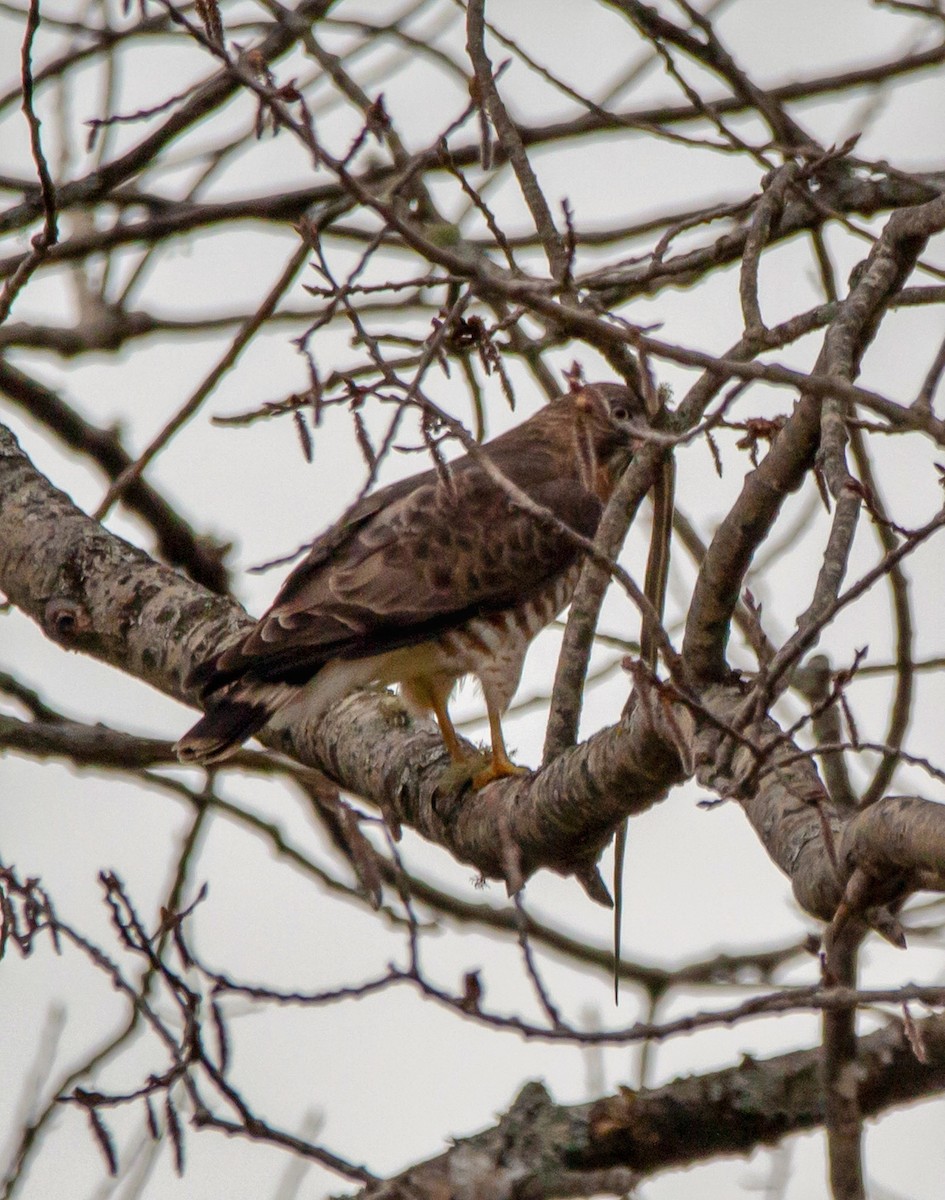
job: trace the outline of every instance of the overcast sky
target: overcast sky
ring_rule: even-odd
[[[443,1139],[489,1125],[527,1079],[543,1078],[557,1100],[576,1103],[598,1086],[638,1083],[638,1052],[608,1049],[600,1058],[474,1027],[400,989],[362,1002],[272,1013],[228,1005],[235,1037],[234,1078],[273,1123],[317,1137],[337,1152],[384,1175],[441,1150]],[[314,461],[306,463],[290,420],[219,429],[210,418],[241,412],[305,387],[305,367],[286,329],[261,336],[147,473],[200,529],[230,541],[238,597],[256,614],[272,599],[282,573],[246,574],[249,567],[291,551],[331,521],[357,495],[366,473],[345,411],[332,411],[316,434]],[[631,825],[625,884],[624,953],[667,966],[717,951],[784,943],[810,928],[735,805],[697,808],[702,792],[691,784]],[[116,952],[96,876],[106,866],[127,880],[142,912],[159,904],[191,813],[174,799],[123,780],[8,756],[0,760],[0,854],[25,874],[40,875],[62,914]],[[206,880],[210,893],[192,921],[195,946],[236,977],[313,991],[369,977],[404,955],[404,934],[367,911],[339,902],[269,854],[247,831],[219,818],[211,822],[193,871],[189,896]],[[583,226],[752,194],[761,172],[744,160],[642,138],[595,140],[570,153],[537,155],[534,163],[550,198],[567,197]],[[923,46],[923,24],[859,0],[744,0],[727,5],[717,28],[759,82],[779,82],[890,56],[905,45]],[[123,1009],[104,981],[71,951],[58,958],[44,950],[25,962],[11,954],[0,975],[0,1067],[0,1131],[14,1128],[22,1082],[35,1067],[62,1005],[70,1010],[45,1087],[117,1026]],[[36,354],[21,359],[100,425],[120,420],[132,449],[144,446],[218,358],[227,337],[138,343],[119,357],[91,355],[73,362]],[[193,718],[188,709],[97,663],[60,651],[18,612],[0,616],[0,668],[16,671],[66,713],[148,735],[178,737]],[[156,264],[142,284],[140,303],[165,314],[256,306],[296,246],[292,232],[247,226],[197,238]],[[597,97],[646,51],[618,15],[595,3],[489,0],[488,16],[537,60]],[[919,76],[878,111],[825,101],[798,109],[799,118],[828,145],[868,124],[857,152],[909,170],[941,166],[945,99],[941,71]],[[208,1133],[188,1138],[188,1173],[178,1182],[165,1147],[144,1194],[148,1197],[269,1197],[290,1160],[277,1153]],[[938,1101],[884,1118],[868,1138],[868,1170],[890,1195],[939,1200],[945,1175],[944,1102]],[[783,1149],[649,1181],[640,1192],[648,1200],[693,1200],[751,1191],[789,1160],[788,1200],[822,1194],[822,1140],[793,1138]],[[626,307],[627,319],[656,324],[665,339],[720,353],[741,331],[737,272],[730,269],[692,290],[666,290]],[[672,1040],[653,1051],[648,1083],[818,1041],[817,1019],[798,1014]],[[469,969],[481,968],[492,1008],[537,1013],[517,949],[460,928],[425,938],[425,969],[453,988]],[[27,1200],[101,1195],[102,1160],[80,1113],[62,1114],[20,1194]],[[806,489],[785,506],[781,554],[751,581],[776,631],[788,635],[818,564],[793,543],[822,514]],[[430,140],[465,103],[457,84],[417,59],[383,85],[387,107],[412,149]],[[919,310],[899,314],[866,359],[868,386],[902,400],[914,395],[928,366],[908,346],[938,344],[935,315]],[[736,492],[747,463],[729,441],[721,480],[704,443],[679,454],[680,504],[708,533]],[[579,972],[542,953],[540,962],[554,997],[574,1020],[627,1024],[643,1012],[641,997],[626,987],[616,1014],[605,973]],[[213,188],[217,198],[252,194],[264,177],[296,189],[313,177],[302,152],[285,133],[232,162]],[[228,772],[221,793],[277,821],[291,842],[338,869],[298,795]],[[544,873],[527,885],[527,908],[602,946],[610,941],[610,917],[574,884]],[[808,247],[791,243],[765,257],[761,300],[770,324],[820,299]],[[118,111],[150,105],[210,69],[202,53],[182,48],[120,71]],[[15,412],[8,421],[39,468],[89,511],[101,501],[104,483]],[[824,640],[838,662],[866,643],[876,657],[890,654],[886,596],[879,594]],[[871,940],[864,982],[941,981],[940,949],[918,945],[905,957]],[[44,130],[56,140],[64,110],[74,139],[72,173],[82,168],[82,122],[99,112],[98,82],[90,77],[67,99],[43,92]],[[448,890],[501,904],[503,888],[475,891],[471,871],[407,833],[404,858]],[[73,320],[74,287],[61,269],[37,278],[16,304],[13,319]],[[573,112],[569,102],[515,62],[502,81],[520,116],[542,122]],[[900,482],[898,520],[919,519],[935,505],[933,481],[911,473],[909,450],[885,447],[887,478]],[[613,720],[628,686],[614,671],[587,695],[583,734]],[[535,411],[543,397],[515,363],[520,410],[508,412],[496,381],[489,383],[491,433]],[[11,107],[0,124],[0,171],[30,175],[21,114]],[[546,713],[529,711],[508,721],[507,738],[520,762],[538,763]],[[548,691],[559,635],[549,630],[530,653],[521,696]],[[102,1087],[132,1086],[154,1067],[154,1046],[142,1042],[105,1071]],[[919,695],[918,750],[940,741],[941,685],[925,678]],[[679,99],[672,83],[656,65],[614,104]],[[318,117],[319,134],[337,150],[358,131],[355,116],[336,106]],[[507,179],[488,194],[506,225],[527,229],[517,191]],[[911,568],[930,607],[941,577],[941,554],[929,550]],[[0,59],[14,80],[22,25],[0,12]],[[859,713],[869,734],[883,736],[888,685],[878,683]],[[635,638],[636,618],[625,600],[611,596],[602,623],[607,631]],[[842,280],[865,251],[862,242],[831,232],[827,238]],[[330,334],[317,345],[323,370],[355,361],[348,336]],[[774,415],[791,409],[789,390],[752,390],[750,410]],[[682,556],[673,571],[669,621],[683,609],[693,574]],[[443,44],[462,46],[463,32],[440,5],[417,29],[441,28]],[[312,1167],[297,1195],[341,1193],[340,1181]],[[432,394],[466,420],[455,382],[440,376],[430,383]],[[113,1119],[124,1152],[142,1133],[138,1110]],[[779,361],[809,367],[818,347],[814,337],[780,354]],[[108,527],[147,547],[147,534],[118,510]],[[876,559],[868,528],[855,546],[853,576]],[[641,576],[647,531],[637,529],[624,559]],[[417,455],[391,459],[384,478],[421,469]],[[63,36],[41,30],[36,61],[52,56]],[[659,368],[679,395],[693,377],[680,368]],[[936,797],[934,786],[905,771],[896,784]],[[479,716],[479,699],[469,686],[456,707],[462,716]],[[706,1005],[702,994],[660,1011],[663,1018]],[[582,348],[587,376],[608,377],[606,365]],[[377,14],[368,2],[338,5],[336,15]],[[235,105],[213,120],[245,121],[248,108]],[[134,144],[141,132],[134,125],[117,131],[118,144]],[[553,361],[564,370],[576,353],[567,347]],[[816,979],[813,959],[792,980]],[[745,993],[711,996],[721,1006]],[[597,667],[618,656],[600,648]],[[63,2],[43,13],[79,11]]]

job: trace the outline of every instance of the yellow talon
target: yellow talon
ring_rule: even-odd
[[[513,763],[502,748],[499,753],[494,749],[488,766],[474,775],[471,780],[473,788],[477,790],[498,779],[526,775],[530,773],[528,768]]]

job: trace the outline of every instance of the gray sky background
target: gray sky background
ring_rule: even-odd
[[[602,1074],[605,1087],[638,1082],[638,1052],[608,1049],[599,1057],[475,1028],[404,990],[314,1011],[244,1012],[233,1004],[234,1075],[263,1115],[295,1131],[317,1116],[323,1144],[383,1175],[438,1152],[445,1138],[487,1126],[527,1079],[543,1078],[558,1101],[580,1101]],[[341,512],[361,487],[365,470],[344,411],[329,412],[308,465],[289,420],[242,429],[214,428],[209,418],[245,410],[305,386],[305,366],[283,329],[260,338],[148,473],[199,527],[231,540],[239,596],[251,612],[261,612],[277,588],[280,572],[248,576],[246,568],[294,549]],[[698,809],[699,789],[687,786],[631,825],[625,885],[624,954],[666,965],[719,951],[781,943],[809,928],[736,807]],[[62,914],[114,948],[95,873],[111,867],[128,882],[142,912],[160,902],[189,814],[171,799],[116,779],[8,756],[0,761],[0,842],[5,860],[42,879]],[[369,976],[403,955],[403,936],[373,915],[333,900],[268,856],[252,836],[216,818],[202,846],[190,891],[208,880],[210,894],[193,919],[195,945],[237,978],[320,990]],[[584,143],[579,151],[535,156],[535,166],[550,199],[567,196],[580,222],[605,221],[751,193],[761,180],[745,161],[642,138]],[[778,82],[882,58],[929,35],[923,24],[860,0],[744,0],[727,5],[717,29],[760,82]],[[69,1008],[49,1080],[113,1029],[123,1009],[105,983],[73,954],[41,952],[24,962],[12,953],[0,969],[0,1130],[9,1130],[19,1112],[19,1085],[35,1065],[60,1005]],[[120,420],[134,449],[142,448],[215,361],[226,339],[172,345],[156,339],[134,346],[120,364],[97,355],[70,363],[32,354],[32,368],[99,424]],[[151,735],[177,737],[193,718],[188,710],[99,664],[62,652],[13,611],[0,617],[0,661],[76,716]],[[238,235],[202,236],[159,265],[143,286],[149,307],[166,312],[256,306],[295,247],[291,236],[247,225]],[[489,0],[488,16],[541,62],[596,96],[645,50],[620,18],[591,3]],[[940,73],[920,75],[877,112],[826,101],[798,110],[799,118],[829,144],[867,125],[857,153],[909,169],[941,166],[945,91]],[[187,1137],[188,1174],[178,1181],[165,1146],[144,1193],[148,1197],[269,1197],[290,1163],[283,1155],[208,1133]],[[945,1177],[944,1101],[888,1115],[868,1136],[868,1164],[877,1196],[939,1200]],[[639,1192],[647,1200],[690,1200],[752,1193],[787,1163],[786,1200],[824,1194],[822,1138],[793,1138],[781,1149],[651,1180]],[[654,1050],[649,1083],[818,1041],[818,1022],[801,1014],[678,1038]],[[661,337],[719,353],[741,330],[736,269],[691,290],[671,290],[628,306],[628,319],[661,324]],[[466,971],[480,966],[491,1006],[536,1015],[517,947],[449,928],[425,941],[424,960],[430,975],[454,986]],[[778,526],[790,541],[751,583],[775,629],[789,634],[818,564],[795,540],[824,516],[806,491],[793,498]],[[101,1161],[81,1113],[62,1112],[20,1195],[106,1197]],[[865,363],[866,384],[899,400],[916,393],[929,363],[910,346],[934,347],[942,334],[931,311],[911,310],[891,319]],[[455,84],[418,61],[384,84],[386,104],[412,147],[428,141],[464,103]],[[704,443],[683,450],[679,463],[680,503],[707,532],[731,501],[749,464],[729,440],[721,443],[728,470],[719,480]],[[639,996],[626,987],[616,1014],[605,973],[578,972],[540,953],[548,987],[569,1016],[625,1025],[642,1013]],[[820,299],[809,248],[798,242],[769,253],[762,267],[762,305],[771,323]],[[286,134],[260,143],[222,175],[214,190],[218,197],[246,194],[264,177],[298,188],[312,179],[306,159]],[[605,946],[611,919],[573,883],[543,874],[527,885],[527,908]],[[222,792],[278,821],[289,839],[319,859],[328,856],[298,795],[230,773]],[[120,79],[120,111],[153,102],[209,68],[200,52],[187,48],[165,56],[159,69],[128,63]],[[99,504],[104,484],[15,413],[8,420],[39,468],[88,510]],[[867,642],[877,658],[889,655],[887,595],[881,591],[853,609],[823,643],[839,663]],[[942,982],[941,947],[918,945],[900,954],[870,941],[864,983]],[[938,503],[932,477],[914,472],[905,439],[889,439],[886,478],[899,480],[897,520],[918,521]],[[502,81],[517,114],[537,121],[570,112],[570,104],[515,64]],[[67,270],[32,282],[13,314],[70,321],[74,295]],[[407,834],[403,854],[448,889],[476,898],[470,870]],[[933,544],[909,562],[927,615],[930,648],[940,630],[941,551]],[[936,749],[944,697],[941,682],[920,681],[917,753]],[[628,685],[618,673],[588,692],[583,733],[612,721]],[[508,722],[508,739],[521,762],[535,764],[540,755],[545,713],[529,712]],[[0,128],[0,171],[28,174],[22,115],[9,110]],[[549,689],[559,635],[549,630],[531,652],[520,696]],[[491,433],[520,420],[542,401],[514,364],[521,411],[510,415],[494,380],[489,386]],[[124,1053],[100,1082],[115,1089],[138,1081],[154,1063],[153,1046]],[[863,736],[882,736],[889,686],[880,683],[859,693]],[[488,197],[507,227],[527,228],[517,192],[506,178]],[[319,134],[337,149],[357,132],[358,120],[339,107],[319,119]],[[678,98],[656,65],[623,102]],[[13,79],[22,29],[1,13],[0,62]],[[634,637],[638,626],[628,603],[611,596],[602,628]],[[68,100],[70,129],[97,113],[99,93],[92,81]],[[841,280],[866,251],[862,243],[829,233]],[[745,411],[787,412],[791,392],[753,389]],[[340,1182],[312,1166],[298,1190],[299,1198],[343,1192]],[[319,361],[330,370],[357,355],[342,336],[318,342]],[[693,573],[680,552],[672,580],[670,621],[687,597]],[[113,1118],[123,1155],[142,1133],[139,1109]],[[876,560],[877,549],[867,527],[857,542],[851,579]],[[465,419],[457,382],[430,378],[433,394]],[[819,343],[812,337],[777,357],[792,365],[810,366]],[[641,576],[647,532],[638,528],[629,539],[625,562]],[[61,97],[42,92],[44,131],[56,140]],[[928,780],[903,769],[896,787],[939,796]],[[142,531],[119,512],[108,527],[146,546]],[[35,56],[43,62],[61,42],[59,34],[42,31]],[[693,376],[679,368],[659,368],[679,395]],[[417,455],[388,463],[387,477],[421,468]],[[608,377],[606,367],[582,350],[587,377]],[[481,709],[470,687],[457,708],[472,719]],[[660,1011],[663,1018],[705,1005],[702,996]],[[368,2],[340,5],[337,13],[377,12]],[[454,23],[439,36],[459,46],[463,31]],[[141,134],[133,125],[116,135],[130,146]],[[816,978],[814,959],[792,981]],[[501,904],[502,889],[492,884],[484,895]],[[64,1],[44,13],[79,11]]]

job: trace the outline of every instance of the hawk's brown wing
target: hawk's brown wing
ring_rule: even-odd
[[[220,655],[205,685],[208,693],[243,675],[271,682],[303,683],[331,658],[363,658],[424,641],[471,618],[524,603],[573,563],[579,552],[565,530],[522,511],[475,463],[466,462],[446,480],[431,472],[379,492],[318,543],[287,580],[272,607],[245,641]],[[574,478],[529,479],[527,489],[531,499],[554,514],[561,523],[586,536],[593,535],[601,510],[600,501]]]
[[[202,665],[192,683],[200,687],[207,713],[177,744],[181,761],[219,761],[301,693],[299,688],[318,674],[323,684],[319,703],[325,704],[373,678],[403,679],[404,662],[422,683],[418,704],[432,706],[443,731],[459,747],[440,693],[450,678],[474,669],[470,658],[450,659],[437,678],[423,679],[425,656],[397,655],[397,650],[425,644],[434,664],[452,632],[481,652],[492,683],[475,667],[486,694],[493,734],[493,773],[504,774],[510,769],[497,718],[517,680],[524,648],[539,626],[566,600],[569,572],[579,552],[568,529],[590,536],[596,529],[602,503],[631,454],[636,435],[632,419],[643,411],[641,398],[618,384],[591,385],[551,402],[526,422],[451,465],[444,476],[431,471],[383,489],[358,504],[313,545],[308,556],[290,576],[270,610],[246,639]],[[555,519],[540,519],[516,506],[482,466],[481,454]]]

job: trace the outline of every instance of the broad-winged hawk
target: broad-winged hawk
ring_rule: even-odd
[[[557,398],[524,423],[483,445],[482,452],[503,476],[555,519],[527,513],[472,455],[382,488],[365,498],[316,541],[282,587],[272,607],[244,639],[215,656],[196,672],[206,715],[177,743],[181,761],[211,763],[226,757],[284,706],[303,699],[321,715],[359,685],[398,683],[408,707],[434,713],[451,758],[466,759],[446,708],[456,683],[469,673],[479,678],[487,708],[492,740],[491,763],[473,779],[476,786],[520,770],[508,759],[500,723],[518,685],[528,644],[571,600],[583,556],[567,529],[592,538],[604,504],[630,456],[646,410],[641,396],[625,386],[599,382]]]

